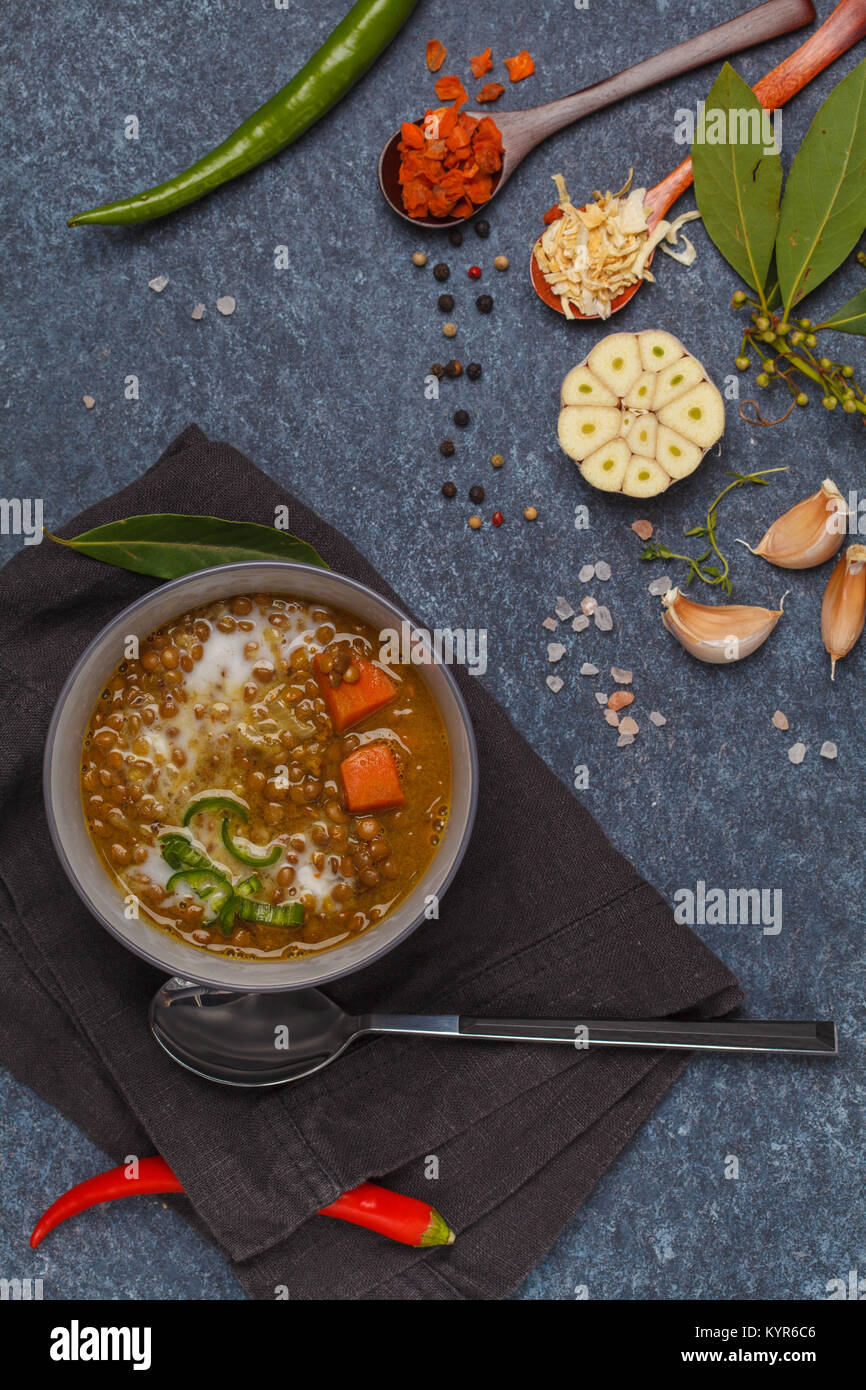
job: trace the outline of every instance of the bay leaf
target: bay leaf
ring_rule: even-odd
[[[861,335],[866,334],[866,290],[862,290],[839,309],[827,320],[819,326],[823,328],[829,328],[848,333]]]
[[[833,89],[817,113],[793,161],[782,202],[776,249],[777,263],[786,319],[795,305],[822,283],[850,253],[866,226],[866,60],[864,60]]]
[[[726,62],[706,98],[691,153],[697,202],[709,236],[729,264],[753,290],[762,290],[767,278],[776,237],[782,174],[779,152],[766,153],[764,110],[751,88]],[[719,133],[724,119],[724,143],[708,143]]]
[[[211,517],[169,513],[133,516],[97,527],[68,540],[45,532],[50,539],[110,565],[163,579],[172,579],[209,567],[243,561],[282,560],[328,567],[312,546],[297,537],[272,527]]]

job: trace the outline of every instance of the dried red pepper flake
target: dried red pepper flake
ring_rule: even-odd
[[[525,49],[513,57],[504,59],[504,63],[508,72],[510,81],[514,83],[524,79],[535,72],[534,62],[528,51]]]
[[[460,110],[462,99],[451,106],[428,110],[422,123],[403,122],[398,148],[401,159],[398,176],[401,187],[403,204],[410,217],[470,217],[478,206],[490,198],[493,188],[492,175],[501,170],[503,149],[501,133],[492,118],[471,116]]]
[[[491,47],[486,47],[482,54],[470,58],[470,65],[473,76],[477,79],[492,69],[492,64]]]
[[[426,46],[426,63],[427,67],[430,72],[437,72],[441,67],[445,59],[448,50],[445,47],[439,40],[430,40]]]
[[[495,101],[502,95],[505,90],[504,86],[500,83],[496,82],[491,82],[482,87],[476,94],[476,100],[480,103],[487,103]]]

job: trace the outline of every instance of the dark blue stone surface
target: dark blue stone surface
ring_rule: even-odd
[[[828,1281],[866,1263],[863,1181],[863,646],[831,682],[817,624],[827,571],[781,574],[736,546],[831,475],[843,490],[863,488],[863,428],[814,404],[771,431],[746,426],[730,401],[722,453],[657,502],[638,506],[588,493],[554,436],[559,380],[597,341],[599,328],[566,324],[537,301],[526,274],[530,247],[560,170],[574,195],[622,183],[630,165],[649,186],[681,161],[674,114],[706,94],[716,69],[692,74],[589,119],[538,149],[490,210],[490,240],[421,236],[389,215],[375,188],[375,158],[386,135],[431,98],[423,44],[435,34],[450,48],[444,71],[466,74],[468,56],[491,44],[497,59],[529,46],[539,72],[502,99],[515,108],[567,93],[744,10],[744,1],[599,0],[480,4],[428,0],[363,84],[291,152],[171,219],[135,230],[65,229],[66,214],[164,178],[217,142],[311,53],[343,11],[345,0],[290,3],[81,3],[1,11],[9,109],[4,124],[3,496],[43,497],[48,528],[140,474],[187,421],[229,440],[348,533],[428,623],[488,629],[490,662],[484,681],[540,753],[570,783],[576,764],[590,769],[585,801],[615,842],[668,897],[697,883],[783,892],[783,930],[773,936],[757,925],[703,925],[697,929],[743,980],[752,1016],[835,1017],[843,1040],[838,1062],[698,1058],[516,1297],[569,1300],[582,1285],[593,1299],[824,1298]],[[244,1295],[218,1253],[156,1197],[88,1213],[30,1256],[25,1242],[35,1215],[62,1189],[105,1164],[104,1156],[39,1098],[6,1076],[0,1095],[4,1198],[0,1214],[0,1275],[44,1277],[46,1297],[240,1298]],[[630,521],[645,514],[674,548],[727,480],[724,470],[789,466],[768,488],[741,489],[722,504],[736,600],[774,605],[789,587],[784,619],[762,652],[730,670],[697,665],[665,634],[646,586],[662,567],[641,565]],[[736,318],[727,305],[737,283],[699,225],[690,229],[700,254],[690,270],[656,256],[657,285],[644,288],[614,326],[675,331],[721,383],[738,349]],[[614,631],[567,635],[568,656],[549,667],[541,622],[561,593],[575,604],[588,591],[612,608]],[[638,741],[620,751],[594,700],[612,663],[633,669]],[[822,99],[863,54],[855,50],[818,78],[784,113],[783,157],[787,165]],[[483,380],[445,382],[438,403],[423,395],[428,364],[454,356],[483,363]],[[864,270],[852,260],[806,306],[819,319],[864,285]],[[803,33],[740,56],[735,66],[752,82],[801,42]],[[432,262],[449,262],[458,338],[443,339]],[[605,558],[614,572],[608,584],[578,585],[580,565]],[[486,487],[482,531],[468,530],[468,487]],[[496,303],[489,317],[475,311],[474,261]],[[866,372],[860,340],[839,337],[834,351]],[[796,739],[808,746],[804,764],[792,767],[785,752]],[[446,476],[458,483],[458,498],[446,503],[438,491]],[[449,423],[458,405],[473,417],[465,432]],[[574,507],[589,505],[589,529],[575,529]],[[238,301],[230,319],[215,310],[223,293]],[[824,738],[839,744],[835,763],[818,756]],[[788,734],[770,726],[776,707],[789,716]],[[450,434],[458,452],[444,461],[436,446]],[[127,115],[139,118],[139,140],[123,137]],[[544,684],[553,669],[567,684],[555,695]],[[595,680],[576,675],[583,660],[601,667]],[[0,555],[12,555],[22,538],[4,536]],[[651,708],[668,716],[661,731],[647,722]],[[138,378],[139,400],[124,398],[128,377]],[[507,274],[492,269],[496,253],[512,258]],[[288,269],[275,269],[277,247],[288,247]],[[161,295],[147,288],[157,274],[170,278]],[[423,271],[409,259],[420,248],[431,258]],[[207,478],[192,503],[207,511]],[[731,1155],[739,1161],[739,1179],[724,1177]]]

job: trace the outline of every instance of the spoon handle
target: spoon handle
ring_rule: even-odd
[[[513,113],[503,113],[500,122],[508,154],[520,159],[549,135],[579,119],[634,94],[723,57],[779,36],[814,20],[815,10],[811,0],[768,0],[756,8],[645,60],[613,76],[571,95],[537,107]],[[514,123],[514,134],[508,129]]]
[[[798,93],[817,75],[866,35],[866,0],[841,0],[825,22],[798,48],[758,82],[753,89],[761,104],[769,111],[777,109]],[[663,216],[693,181],[692,161],[690,155],[660,183],[650,190],[645,201],[653,207],[652,223]]]
[[[737,1052],[774,1052],[831,1056],[837,1055],[837,1031],[833,1021],[737,1020],[681,1020],[673,1019],[609,1021],[603,1020],[484,1019],[452,1016],[373,1015],[362,1020],[362,1031],[415,1034],[484,1039],[568,1044],[579,1050],[595,1046],[613,1046]]]

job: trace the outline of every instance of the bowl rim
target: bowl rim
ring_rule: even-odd
[[[401,622],[408,623],[413,632],[419,630],[413,619],[393,602],[365,584],[329,567],[291,561],[263,559],[210,566],[156,585],[122,609],[100,629],[74,663],[58,695],[48,728],[42,766],[42,791],[50,838],[64,873],[87,910],[116,941],[165,975],[172,970],[155,952],[121,934],[114,924],[93,904],[77,876],[62,843],[51,792],[52,761],[59,723],[68,697],[86,661],[111,627],[136,613],[157,595],[184,588],[189,581],[218,573],[238,576],[266,565],[300,575],[330,575],[348,589],[382,604]],[[368,967],[405,941],[426,918],[423,909],[392,939],[355,964],[324,970],[318,978],[293,985],[282,981],[245,988],[241,978],[230,986],[207,975],[206,971],[184,971],[184,979],[217,989],[254,993],[290,992],[296,989],[316,988]],[[475,735],[464,697],[446,663],[436,662],[454,701],[467,738],[469,753],[469,801],[464,829],[451,863],[436,892],[439,898],[448,890],[465,856],[475,823],[479,792],[479,762]],[[322,961],[337,954],[337,948],[321,953]],[[208,953],[201,951],[204,961]]]

